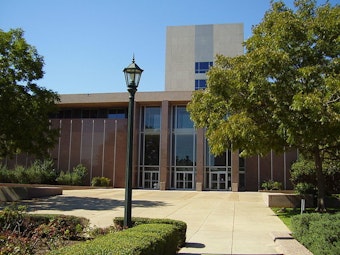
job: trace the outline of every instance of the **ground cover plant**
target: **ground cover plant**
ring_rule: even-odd
[[[26,208],[23,206],[19,206],[13,204],[0,211],[0,254],[45,254],[50,250],[56,249],[62,246],[69,245],[75,242],[85,240],[88,236],[85,231],[88,227],[89,223],[88,219],[71,216],[57,215],[34,215],[26,213]]]

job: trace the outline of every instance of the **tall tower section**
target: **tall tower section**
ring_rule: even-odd
[[[220,54],[232,57],[243,54],[243,48],[242,44],[244,40],[243,24],[215,24],[213,25],[174,26],[167,27],[166,38],[166,55],[165,78],[165,91],[191,91],[206,88],[206,72],[213,64],[216,55]]]

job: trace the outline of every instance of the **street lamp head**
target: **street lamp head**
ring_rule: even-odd
[[[131,89],[136,91],[143,71],[135,62],[134,56],[132,62],[127,68],[126,66],[123,71],[125,75],[126,83],[128,90]]]

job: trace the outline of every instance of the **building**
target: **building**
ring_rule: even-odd
[[[215,54],[234,56],[243,54],[243,24],[223,24],[175,27],[167,27],[165,91],[159,92],[136,92],[135,107],[133,153],[133,187],[147,189],[221,190],[223,191],[258,190],[262,182],[269,179],[282,182],[285,189],[292,188],[289,178],[290,166],[297,156],[297,152],[293,150],[280,155],[271,154],[265,157],[240,158],[238,151],[227,150],[224,154],[216,157],[211,154],[205,136],[205,129],[195,129],[186,108],[194,90],[206,88],[206,72],[213,63]],[[57,145],[51,152],[58,170],[70,170],[80,163],[89,169],[88,184],[94,176],[104,176],[110,178],[113,187],[124,187],[125,181],[127,126],[128,93],[106,93],[104,94],[85,94],[61,95],[60,112],[51,119],[52,126],[60,128],[60,137]]]

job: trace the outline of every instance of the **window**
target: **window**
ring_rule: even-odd
[[[182,129],[187,128],[192,129],[193,127],[193,123],[191,119],[190,120],[190,116],[189,112],[186,111],[186,107],[184,106],[176,106],[175,109],[173,116],[174,116],[173,127],[176,129]]]
[[[121,119],[127,118],[127,108],[73,108],[69,109],[60,109],[58,113],[55,115],[50,116],[50,118],[67,119],[65,118],[79,119],[83,118],[84,119],[89,118],[93,119],[98,118]]]
[[[202,90],[206,89],[206,80],[204,79],[196,79],[195,82],[195,90]]]
[[[143,122],[142,130],[159,130],[160,128],[161,122],[161,118],[160,107],[145,107],[144,109],[144,113],[142,116],[142,124]]]
[[[177,189],[195,189],[195,182],[196,160],[196,131],[188,113],[185,106],[174,106],[172,109],[172,124],[171,147],[171,182],[170,187]]]
[[[160,153],[160,138],[161,116],[161,107],[154,107],[144,106],[141,111],[140,134],[140,145],[139,168],[139,178],[138,183],[139,187],[150,189],[159,189],[159,177],[160,165],[159,167],[160,159],[159,161]]]
[[[206,73],[209,69],[212,65],[213,67],[213,62],[195,62],[195,73]]]

